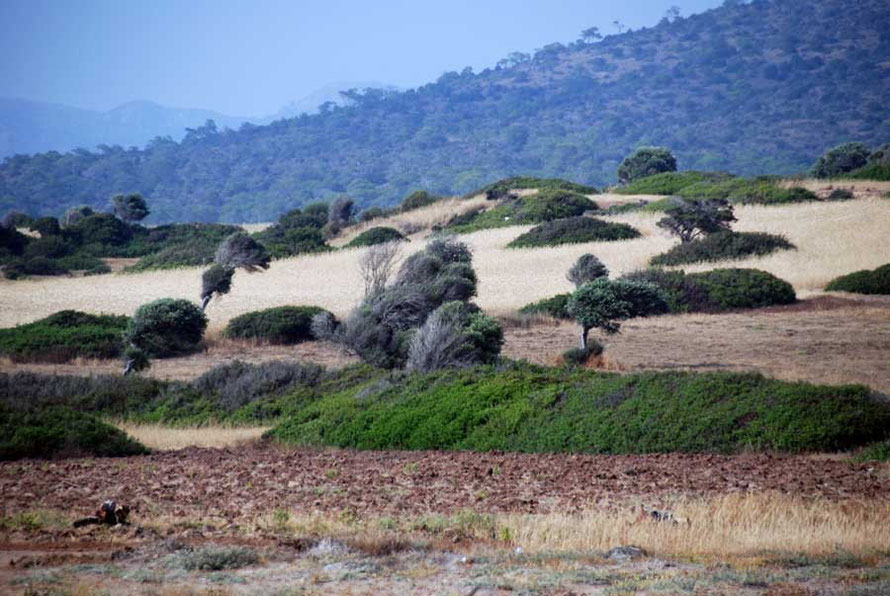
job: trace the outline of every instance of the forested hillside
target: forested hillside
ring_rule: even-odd
[[[393,204],[415,187],[440,193],[461,193],[511,174],[555,176],[596,185],[614,182],[618,161],[637,145],[668,145],[678,156],[680,167],[748,173],[792,173],[808,168],[827,147],[853,139],[875,146],[890,139],[890,26],[890,4],[885,0],[761,0],[748,4],[729,0],[722,8],[686,18],[665,19],[656,27],[598,39],[593,33],[567,45],[553,43],[531,54],[514,53],[489,70],[445,73],[438,81],[408,92],[352,92],[350,105],[261,126],[244,125],[237,131],[221,131],[211,124],[188,133],[181,143],[156,138],[142,151],[110,146],[99,152],[52,153],[8,158],[0,167],[0,211],[15,207],[37,214],[60,214],[66,206],[85,203],[103,207],[115,192],[141,192],[152,202],[153,220],[257,221],[274,219],[281,211],[337,194],[349,194],[362,206]]]

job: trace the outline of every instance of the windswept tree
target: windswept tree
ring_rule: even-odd
[[[353,200],[347,196],[341,196],[332,201],[328,208],[328,222],[324,229],[326,237],[333,237],[340,233],[341,229],[353,222],[355,205]]]
[[[831,178],[850,172],[866,165],[871,154],[867,146],[859,142],[850,142],[832,148],[819,158],[813,168],[813,175],[818,178]]]
[[[730,231],[732,222],[736,221],[731,203],[724,199],[709,199],[700,201],[677,199],[677,204],[665,210],[665,217],[658,221],[656,225],[680,237],[682,243],[690,242],[698,237],[715,233]]]
[[[669,308],[666,298],[658,287],[649,283],[624,280],[611,280],[601,277],[578,288],[569,299],[567,310],[576,320],[582,328],[580,345],[582,350],[588,350],[588,336],[591,329],[597,328],[608,334],[616,334],[620,329],[620,321],[636,317],[667,313]]]
[[[112,198],[112,206],[115,215],[123,221],[129,224],[140,221],[149,215],[150,211],[144,198],[139,193],[124,195],[119,193]]]
[[[584,254],[579,258],[566,274],[567,280],[574,284],[576,288],[602,277],[608,277],[609,273],[607,268],[595,255],[589,254]]]
[[[235,270],[239,268],[251,273],[269,268],[270,256],[265,247],[250,236],[243,232],[236,232],[225,239],[218,247],[214,260],[214,264],[203,273],[201,295],[202,303],[201,310],[204,311],[214,295],[223,295],[230,291]]]
[[[619,166],[617,173],[619,184],[627,184],[638,179],[665,172],[672,172],[677,170],[677,162],[670,150],[664,147],[642,147],[624,159]]]
[[[370,246],[359,259],[359,265],[360,273],[364,282],[364,294],[366,298],[382,292],[392,275],[399,260],[401,249],[401,241],[390,241]]]

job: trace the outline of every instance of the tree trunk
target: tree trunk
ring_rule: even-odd
[[[212,294],[211,296],[207,296],[203,298],[201,308],[201,309],[203,313],[206,309],[206,308],[212,297]]]
[[[580,337],[581,349],[586,351],[588,346],[588,340],[589,328],[584,327],[582,330]]]
[[[134,361],[135,363],[134,359],[128,359],[126,362],[124,371],[123,372],[123,376],[127,376],[132,373],[133,369]]]

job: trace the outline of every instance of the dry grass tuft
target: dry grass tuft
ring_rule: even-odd
[[[824,555],[840,551],[866,556],[886,549],[890,541],[890,502],[883,500],[848,500],[837,502],[819,499],[803,499],[789,495],[771,494],[731,494],[708,499],[681,499],[661,504],[658,509],[671,511],[678,523],[656,521],[641,515],[639,507],[623,511],[595,508],[576,514],[518,515],[499,516],[498,522],[508,529],[513,541],[527,552],[607,550],[618,545],[635,544],[654,554],[664,556],[707,556],[726,557],[751,556],[776,551]]]
[[[172,427],[156,424],[115,423],[116,426],[150,449],[165,451],[183,449],[189,447],[221,448],[231,447],[258,440],[270,427],[226,427],[218,426],[196,427]]]

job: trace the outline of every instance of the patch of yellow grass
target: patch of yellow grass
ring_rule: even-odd
[[[255,233],[263,231],[272,225],[269,221],[264,223],[259,223],[239,224],[243,229],[249,233]]]
[[[515,543],[527,552],[604,550],[620,545],[637,545],[656,555],[733,557],[754,555],[768,551],[781,551],[819,555],[829,554],[837,550],[866,555],[885,550],[890,542],[890,503],[886,500],[848,500],[837,502],[820,499],[806,499],[780,494],[735,494],[695,500],[680,500],[666,504],[665,508],[673,512],[679,523],[659,522],[639,516],[639,510],[619,512],[596,508],[577,514],[513,515],[499,516],[498,522],[508,529]]]
[[[116,426],[147,447],[162,451],[182,449],[188,447],[196,447],[217,448],[230,447],[258,439],[270,427],[225,427],[219,426],[197,427],[171,427],[155,424],[144,424],[118,423]]]

